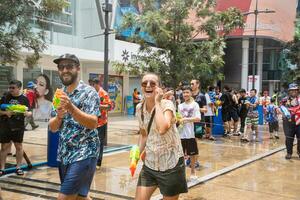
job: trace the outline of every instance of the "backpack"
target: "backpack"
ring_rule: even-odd
[[[272,122],[277,121],[277,119],[275,107],[274,105],[268,105],[267,108],[266,112],[267,111],[266,121],[268,122]]]

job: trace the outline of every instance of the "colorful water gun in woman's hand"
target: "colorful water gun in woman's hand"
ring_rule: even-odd
[[[130,151],[130,158],[131,162],[130,166],[129,170],[130,168],[131,175],[133,178],[136,168],[137,164],[140,158],[140,152],[139,147],[135,145],[135,146],[132,147]]]
[[[16,113],[26,113],[24,112],[28,111],[28,107],[24,105],[18,104],[14,105],[16,104],[1,104],[0,108],[2,109],[0,110],[6,111],[10,111]]]
[[[60,104],[60,99],[63,93],[63,90],[61,89],[56,89],[53,99],[52,105],[53,103],[53,108],[56,110]]]

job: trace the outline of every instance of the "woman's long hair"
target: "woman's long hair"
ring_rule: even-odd
[[[52,88],[50,84],[50,80],[47,75],[43,74],[41,74],[37,77],[41,77],[41,76],[45,78],[46,82],[46,89],[48,89],[48,93],[45,95],[45,99],[49,100],[47,101],[52,101],[53,99],[53,92]]]

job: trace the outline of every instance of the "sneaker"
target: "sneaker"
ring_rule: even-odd
[[[186,166],[190,166],[191,160],[190,162],[190,158],[189,158],[185,160],[185,164]]]
[[[199,161],[196,161],[195,165],[195,169],[196,169],[200,168],[200,164]]]
[[[16,168],[16,174],[20,176],[24,175],[24,171],[20,168]]]
[[[246,142],[246,143],[250,142],[248,138],[244,137],[242,139],[241,137],[241,142]]]
[[[32,130],[34,130],[40,126],[38,125],[34,125],[36,126],[32,126]]]
[[[208,139],[212,141],[215,141],[215,138],[212,136],[211,135]]]
[[[241,133],[240,132],[237,132],[233,133],[233,136],[241,136]]]
[[[275,135],[275,139],[279,139],[279,136],[277,135]]]
[[[191,181],[189,182],[193,182],[198,180],[198,177],[195,175],[191,175],[189,180]]]
[[[289,160],[293,157],[292,156],[291,154],[287,154],[285,157],[285,159]]]

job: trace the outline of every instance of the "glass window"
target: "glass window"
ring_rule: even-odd
[[[13,67],[7,66],[0,66],[0,96],[2,96],[4,92],[6,92],[8,88],[9,82],[14,78],[13,71]]]

